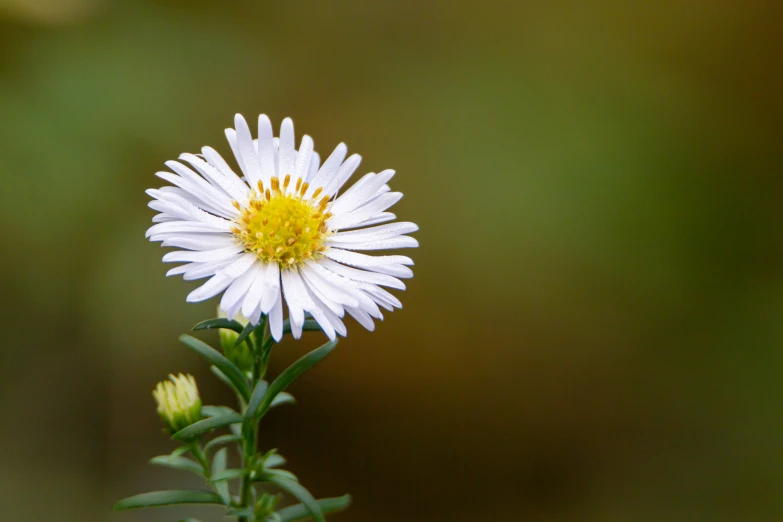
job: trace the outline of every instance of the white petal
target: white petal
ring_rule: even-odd
[[[164,240],[161,246],[166,247],[173,247],[191,250],[213,250],[232,246],[236,243],[236,239],[228,235],[204,234],[186,234],[185,233],[175,236],[171,236]]]
[[[323,253],[328,257],[341,263],[363,268],[374,267],[392,264],[413,265],[413,261],[409,257],[399,255],[371,256],[355,252],[351,252],[334,248],[329,248]]]
[[[215,261],[229,257],[240,252],[245,248],[241,245],[235,245],[214,250],[198,251],[177,251],[169,252],[163,256],[162,261],[165,262],[204,262]]]
[[[388,265],[374,267],[370,268],[375,272],[392,276],[398,278],[409,278],[413,277],[413,273],[411,269],[406,266],[398,264],[392,264]]]
[[[353,154],[341,165],[334,177],[333,182],[331,182],[327,185],[326,190],[329,195],[333,195],[337,193],[342,186],[348,181],[360,164],[362,159],[360,155],[356,154]]]
[[[252,270],[253,272],[253,280],[247,293],[242,306],[242,314],[249,318],[258,308],[260,313],[261,298],[265,288],[264,286],[268,264],[259,261],[253,264]]]
[[[183,273],[183,279],[188,281],[200,279],[214,275],[221,270],[229,266],[240,259],[241,255],[236,255],[216,261],[201,263],[191,263],[186,267],[188,267]]]
[[[269,187],[270,181],[273,176],[276,176],[275,167],[273,139],[273,132],[271,122],[267,116],[263,114],[258,118],[258,157],[261,167],[261,178],[264,182],[265,186]]]
[[[249,188],[233,170],[217,151],[210,147],[203,147],[202,152],[207,162],[224,175],[226,179],[234,188],[231,193],[237,192],[243,195],[242,199],[237,198],[238,201],[242,202],[246,196]]]
[[[228,288],[221,299],[220,306],[227,314],[229,319],[233,319],[236,314],[231,312],[238,309],[246,295],[248,290],[254,279],[255,271],[251,268],[257,263],[254,263],[238,277],[232,283]]]
[[[298,153],[297,153],[293,178],[294,178],[294,185],[296,184],[296,180],[299,179],[306,181],[313,153],[313,148],[314,146],[313,141],[309,136],[305,135],[302,138]]]
[[[347,153],[347,147],[344,143],[340,143],[330,155],[310,182],[310,188],[304,196],[309,198],[317,188],[321,188],[328,183],[337,172],[343,161]]]
[[[345,214],[357,208],[370,201],[376,194],[395,174],[395,170],[385,170],[378,174],[370,177],[366,176],[334,201],[330,208],[330,212],[336,215],[340,215]]]
[[[227,288],[232,281],[230,278],[216,274],[204,284],[193,291],[187,296],[186,301],[189,302],[199,302],[215,296]]]
[[[419,228],[416,224],[408,222],[399,222],[395,223],[358,230],[354,230],[345,232],[339,232],[331,235],[328,239],[342,242],[362,242],[373,241],[390,238],[409,233],[416,232]]]
[[[151,222],[155,223],[159,223],[175,221],[180,221],[180,218],[164,213],[154,215]]]
[[[267,267],[264,286],[265,290],[261,298],[260,302],[262,313],[269,314],[276,302],[282,298],[280,294],[280,286],[281,286],[279,265],[276,263],[269,263]]]
[[[212,224],[208,225],[200,222],[182,221],[173,221],[160,223],[154,225],[148,229],[145,235],[155,241],[166,239],[165,235],[175,234],[185,232],[216,233],[221,233],[230,232],[230,226],[226,227],[222,225]]]
[[[373,321],[369,314],[357,308],[348,308],[347,306],[346,311],[352,316],[363,326],[369,331],[373,331],[375,326]]]
[[[274,339],[278,342],[282,339],[283,333],[283,317],[282,296],[279,296],[275,301],[275,303],[269,314],[270,331]]]
[[[296,181],[295,174],[295,163],[296,159],[294,126],[291,118],[287,118],[282,121],[280,132],[280,136],[279,155],[278,159],[279,165],[278,170],[281,181],[284,180],[286,175],[291,175],[293,183],[289,186],[293,189]]]
[[[324,274],[328,270],[314,261],[307,261],[302,268],[302,272],[305,279],[314,287],[330,299],[340,304],[354,307],[359,305],[357,299],[354,297],[342,287],[334,283],[339,281]]]
[[[306,179],[304,180],[311,184],[314,177],[315,177],[319,169],[320,163],[320,156],[317,152],[313,152],[311,158],[309,167]]]
[[[240,201],[244,201],[247,191],[247,186],[231,171],[227,174],[219,170],[200,158],[192,154],[181,154],[180,159],[187,162],[215,186],[220,187],[232,200]],[[236,181],[232,181],[229,176],[233,177]]]
[[[348,250],[385,250],[403,248],[414,248],[419,246],[418,241],[410,236],[398,236],[392,238],[363,242],[344,242],[336,241],[330,238],[326,243],[329,246],[341,248]]]
[[[402,198],[402,194],[398,192],[393,192],[384,194],[369,202],[346,214],[334,215],[326,224],[332,229],[338,229],[364,221],[389,208]]]
[[[263,179],[262,172],[262,168],[259,161],[259,157],[253,145],[253,139],[247,123],[242,115],[236,113],[235,118],[235,127],[236,131],[237,147],[242,157],[242,162],[244,172],[250,186],[255,187],[259,179]]]
[[[295,325],[301,326],[305,321],[304,311],[311,303],[304,287],[304,285],[295,269],[283,269],[281,273],[283,292],[285,299],[289,309],[289,316],[292,326]]]
[[[345,225],[340,228],[341,230],[352,229],[374,225],[387,222],[396,219],[396,215],[392,213],[388,212],[381,212],[370,218],[364,221],[355,224],[349,225]]]
[[[225,134],[233,153],[242,173],[246,176],[246,168],[242,159],[243,155],[239,147],[237,135],[236,131],[232,128],[225,129]]]
[[[340,264],[328,259],[321,259],[316,264],[323,270],[327,270],[341,276],[348,278],[352,280],[386,286],[397,289],[404,290],[406,285],[394,277],[384,274],[363,270]]]

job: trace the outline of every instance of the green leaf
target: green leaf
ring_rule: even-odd
[[[295,362],[278,376],[269,387],[259,408],[259,415],[263,415],[270,406],[272,402],[280,392],[284,391],[293,381],[303,373],[313,367],[330,353],[337,344],[337,338],[312,351]]]
[[[122,500],[116,503],[113,508],[117,511],[133,509],[156,507],[184,504],[218,504],[222,506],[223,502],[219,495],[210,491],[196,490],[173,490],[169,491],[158,491],[140,494]]]
[[[246,379],[238,368],[222,354],[205,343],[189,335],[183,335],[179,337],[181,342],[205,358],[219,369],[231,382],[234,386],[237,392],[247,401],[250,395],[249,387]]]
[[[216,366],[212,365],[210,367],[211,372],[220,380],[230,388],[239,395],[240,392],[231,380],[219,369]]]
[[[228,453],[227,448],[221,448],[214,456],[212,464],[212,474],[210,481],[214,483],[214,486],[226,505],[230,505],[231,499],[228,483],[224,481],[216,480],[215,477],[222,474],[226,471]]]
[[[329,514],[341,511],[350,506],[352,500],[350,495],[343,495],[345,496],[316,500],[323,514]],[[278,513],[282,522],[291,522],[303,519],[309,517],[310,513],[304,504],[297,504],[281,509]]]
[[[201,475],[203,475],[203,470],[201,465],[192,460],[181,456],[165,455],[157,456],[150,460],[150,464],[161,466],[187,471]]]
[[[239,334],[243,331],[243,325],[237,321],[224,318],[216,318],[203,321],[199,323],[192,328],[193,331],[208,329],[227,329],[232,330]]]
[[[247,475],[248,471],[245,469],[227,469],[213,475],[210,480],[212,482],[217,482],[231,480],[241,478]]]
[[[308,491],[297,482],[284,478],[274,473],[264,473],[259,476],[259,481],[271,483],[287,493],[293,496],[301,502],[316,522],[324,522],[324,517],[319,505]]]
[[[221,406],[207,405],[202,407],[202,413],[208,417],[212,417],[219,416],[227,414],[239,414],[231,408],[226,406]]]
[[[239,346],[243,342],[248,339],[253,332],[257,326],[249,322],[248,322],[240,332],[239,336],[235,342],[234,347]]]
[[[259,407],[263,400],[268,388],[268,383],[262,379],[257,384],[252,394],[245,411],[243,422],[243,429],[247,429],[251,424],[258,413]]]
[[[171,453],[171,456],[178,457],[183,455],[190,451],[190,447],[188,446],[181,446],[177,448]]]
[[[240,442],[242,439],[242,437],[236,435],[231,434],[227,435],[222,435],[215,438],[211,440],[205,445],[204,450],[205,452],[219,445],[232,443],[233,442]]]
[[[278,467],[283,465],[287,462],[285,458],[278,454],[275,453],[270,455],[264,459],[264,468],[273,468]]]
[[[199,519],[188,517],[190,518],[181,519],[179,522],[203,522]]]
[[[265,470],[264,469],[264,474],[268,476],[274,476],[285,480],[289,480],[294,482],[298,482],[298,478],[291,472],[286,470],[278,469],[273,469],[267,466]]]
[[[280,392],[272,401],[269,408],[273,408],[277,406],[288,404],[295,404],[296,402],[295,398],[290,393],[286,392]]]
[[[187,440],[202,434],[208,431],[224,427],[234,423],[238,423],[242,422],[242,416],[235,412],[233,413],[226,413],[201,420],[175,433],[172,438],[178,440]]]

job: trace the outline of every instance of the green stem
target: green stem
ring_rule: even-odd
[[[240,503],[239,508],[252,508],[252,482],[250,476],[250,464],[257,451],[257,423],[249,427],[244,435],[242,460],[244,468],[249,472],[241,481],[240,490]],[[256,340],[254,350],[254,362],[250,390],[254,390],[259,381],[263,379],[266,371],[266,364],[268,356],[268,350],[263,350],[267,343],[267,324],[266,317],[262,317],[256,332]],[[241,516],[238,522],[251,522],[251,517]],[[242,404],[243,410],[247,406]]]
[[[210,464],[208,462],[199,442],[194,442],[191,446],[190,450],[199,463],[202,467],[206,480],[209,481],[211,474]]]

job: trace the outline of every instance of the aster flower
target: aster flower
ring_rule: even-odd
[[[151,208],[159,212],[147,234],[151,241],[162,241],[162,245],[182,249],[165,254],[162,261],[186,263],[169,271],[167,275],[181,275],[187,280],[210,278],[187,296],[187,302],[199,302],[223,293],[218,307],[231,319],[243,314],[255,325],[267,314],[272,336],[279,341],[283,333],[284,303],[287,307],[293,336],[300,338],[307,313],[315,319],[329,338],[347,334],[342,319],[346,312],[371,331],[375,320],[383,318],[380,308],[391,310],[401,307],[400,301],[382,287],[404,290],[402,279],[412,277],[411,258],[399,255],[370,255],[360,252],[419,246],[416,240],[406,235],[419,229],[413,222],[392,222],[396,216],[387,210],[403,196],[386,185],[395,173],[391,170],[366,174],[347,190],[341,191],[362,160],[356,153],[346,159],[347,148],[342,142],[322,164],[310,137],[305,135],[296,149],[292,119],[283,120],[279,138],[274,137],[271,122],[265,114],[258,118],[258,139],[254,140],[243,116],[235,116],[235,129],[226,129],[226,135],[242,175],[238,175],[214,149],[205,146],[200,155],[182,154],[179,160],[165,163],[174,172],[160,172],[156,175],[174,185],[149,190]]]

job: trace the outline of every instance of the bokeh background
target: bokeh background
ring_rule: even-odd
[[[184,297],[195,284],[166,278],[160,247],[143,239],[152,215],[143,189],[159,186],[164,161],[207,144],[229,154],[223,133],[236,112],[294,118],[298,135],[309,133],[323,154],[341,141],[364,156],[363,172],[395,167],[393,187],[406,195],[394,209],[401,219],[419,222],[416,274],[402,297],[404,305],[369,334],[355,324],[331,358],[293,386],[299,405],[278,411],[265,422],[262,447],[277,447],[316,496],[355,495],[353,509],[334,518],[348,522],[505,520],[509,521],[770,522],[783,520],[783,80],[783,9],[777,1],[665,0],[656,2],[400,1],[292,2],[177,0],[0,0],[0,309],[4,322],[0,352],[0,521],[171,522],[188,513],[218,521],[219,511],[190,509],[112,514],[110,506],[116,499],[142,491],[198,484],[180,473],[146,465],[146,459],[174,448],[160,430],[150,391],[170,371],[194,372],[207,403],[231,400],[203,362],[175,341],[178,335],[214,313],[215,302],[186,306]],[[312,333],[304,343],[287,343],[274,354],[278,370],[321,340]]]

